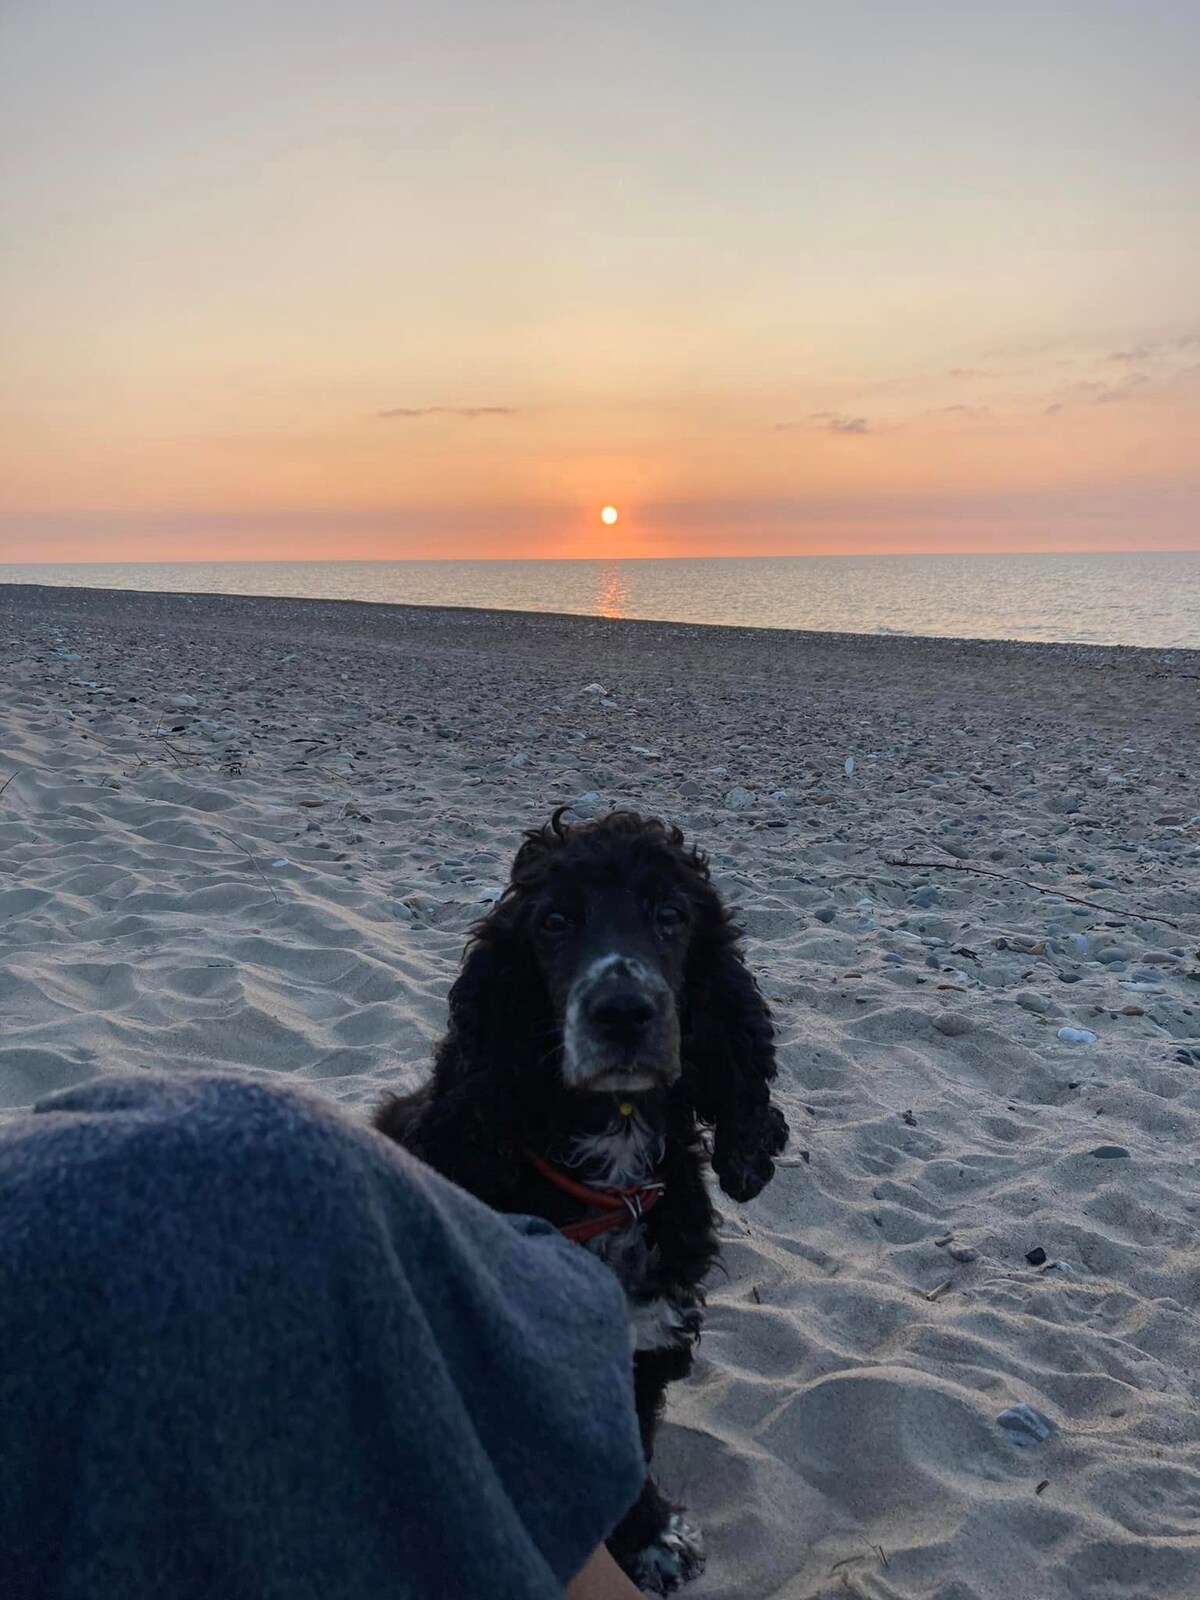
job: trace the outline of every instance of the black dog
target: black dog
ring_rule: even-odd
[[[680,831],[630,812],[615,812],[601,821],[565,826],[558,811],[548,826],[525,835],[504,894],[473,934],[449,999],[449,1030],[437,1048],[433,1078],[412,1095],[392,1099],[376,1113],[377,1127],[496,1209],[543,1216],[598,1255],[616,1273],[628,1294],[636,1402],[648,1465],[667,1383],[689,1373],[699,1332],[704,1280],[717,1254],[715,1215],[702,1175],[706,1154],[723,1190],[738,1202],[752,1199],[770,1179],[789,1130],[768,1095],[775,1068],[770,1014],[738,950],[739,934],[712,885],[704,856],[686,848]],[[641,1588],[667,1594],[703,1566],[700,1540],[647,1476],[641,1496],[608,1541],[613,1555]]]

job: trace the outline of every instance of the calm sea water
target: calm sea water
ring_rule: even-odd
[[[498,561],[295,562],[0,566],[0,581],[145,590],[264,595],[525,610],[827,631],[1200,648],[1200,556],[1199,552],[1145,554]]]

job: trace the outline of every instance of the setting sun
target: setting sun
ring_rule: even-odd
[[[619,514],[617,510],[614,506],[609,505],[604,507],[600,514],[602,522],[611,526],[617,522]]]

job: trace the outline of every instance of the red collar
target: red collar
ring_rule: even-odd
[[[563,1192],[586,1205],[600,1210],[601,1215],[582,1219],[559,1227],[558,1231],[566,1238],[583,1244],[602,1234],[641,1220],[642,1216],[657,1204],[666,1186],[661,1182],[600,1189],[583,1184],[555,1167],[531,1150],[525,1149],[525,1159],[534,1169]]]

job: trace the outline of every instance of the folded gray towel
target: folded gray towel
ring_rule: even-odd
[[[270,1082],[224,1075],[108,1078],[54,1096],[0,1131],[0,1594],[7,1600],[350,1600],[556,1596],[637,1495],[644,1471],[632,1405],[628,1339],[621,1293],[608,1272],[537,1219],[500,1217],[334,1107]]]

